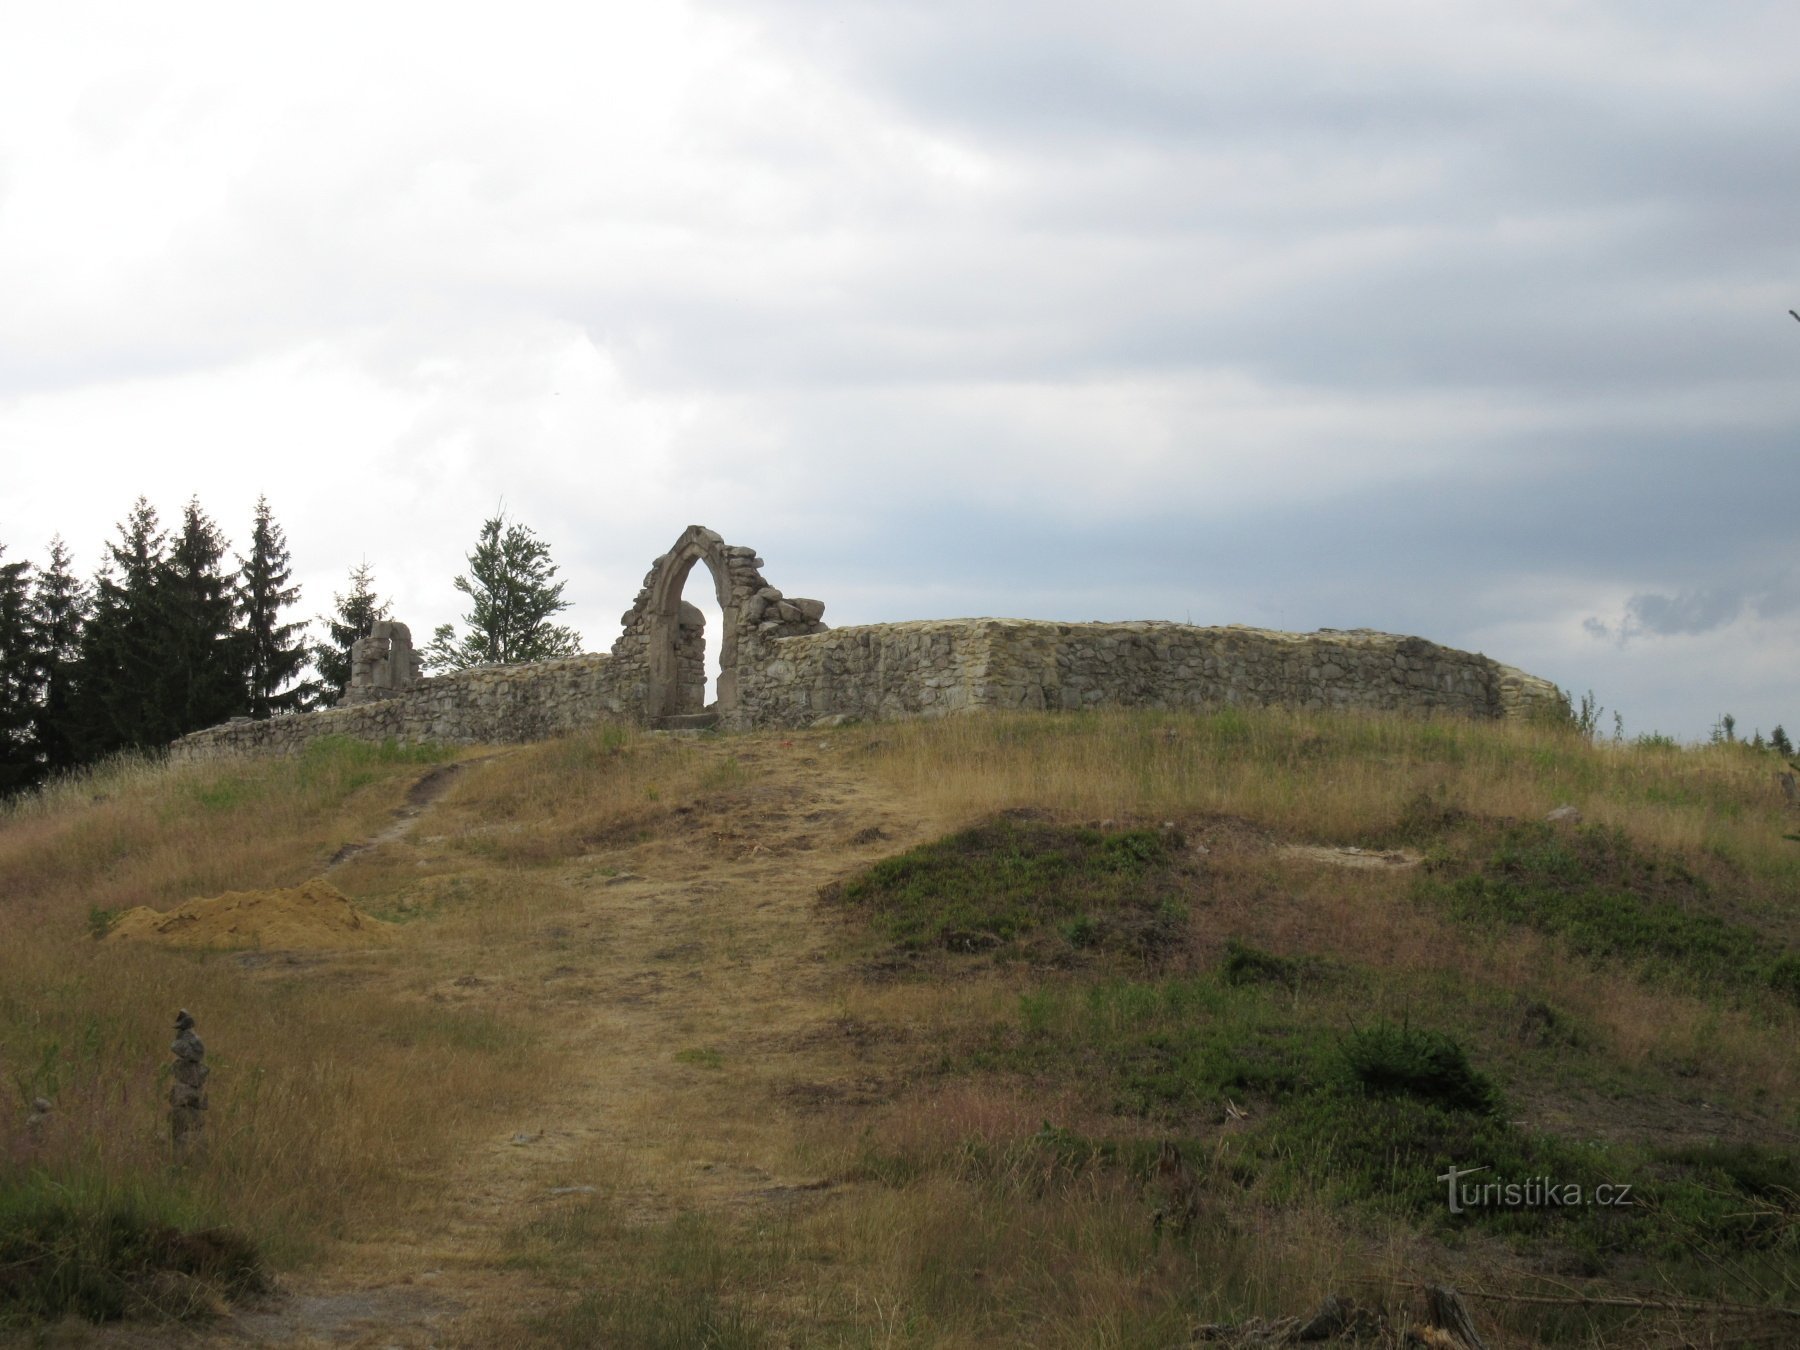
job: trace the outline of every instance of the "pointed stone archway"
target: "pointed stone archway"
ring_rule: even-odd
[[[752,548],[728,545],[717,532],[694,524],[653,564],[631,608],[622,617],[624,630],[612,649],[622,674],[628,701],[649,726],[743,725],[747,719],[740,705],[740,674],[747,665],[773,658],[768,646],[770,639],[824,631],[822,602],[788,598],[767,583],[759,569],[765,564]],[[711,711],[703,708],[706,636],[700,610],[682,600],[683,590],[697,563],[705,566],[722,615],[722,632],[716,636],[720,659],[716,701]]]

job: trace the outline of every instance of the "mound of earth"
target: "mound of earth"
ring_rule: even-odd
[[[122,913],[106,934],[108,940],[144,940],[179,947],[304,949],[371,947],[387,942],[393,927],[358,911],[347,897],[326,881],[314,878],[295,888],[229,892],[218,896],[191,900],[165,912],[139,906]]]

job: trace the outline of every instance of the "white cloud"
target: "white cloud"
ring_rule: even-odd
[[[1132,5],[525,4],[316,5],[302,16],[242,5],[15,7],[0,24],[0,542],[29,553],[60,528],[86,567],[138,491],[172,514],[193,491],[235,536],[263,490],[289,533],[311,612],[364,555],[417,630],[458,612],[450,577],[497,502],[551,541],[590,646],[606,646],[647,562],[693,521],[763,549],[775,584],[882,618],[967,608],[1337,622],[1388,616],[1605,694],[1699,735],[1719,698],[1772,699],[1767,652],[1791,652],[1780,615],[1744,609],[1657,663],[1592,640],[1580,620],[1620,616],[1631,597],[1744,593],[1784,555],[1800,474],[1782,448],[1800,405],[1790,318],[1800,184],[1787,169],[1797,15],[1773,4],[1707,11],[1619,4]]]

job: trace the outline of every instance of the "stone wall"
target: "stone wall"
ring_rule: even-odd
[[[1485,718],[1556,715],[1565,704],[1556,686],[1483,657],[1413,638],[1362,630],[1290,634],[1235,626],[1207,628],[1157,621],[1069,624],[1001,618],[868,626],[776,640],[772,659],[755,671],[740,672],[739,700],[754,725],[796,727],[834,714],[865,719],[939,715],[973,709],[1202,708],[1234,704],[1448,713]]]
[[[344,708],[259,722],[240,720],[190,735],[171,747],[176,759],[259,752],[290,753],[317,736],[473,743],[532,741],[614,719],[649,726],[689,724],[701,712],[707,647],[717,641],[721,665],[714,719],[728,729],[808,726],[824,718],[886,719],[979,710],[1127,708],[1198,709],[1236,704],[1445,713],[1480,718],[1566,716],[1566,703],[1554,685],[1491,660],[1419,639],[1361,630],[1290,634],[1235,626],[1206,628],[1158,621],[1077,624],[1005,619],[942,620],[828,629],[822,601],[785,596],[762,577],[760,556],[693,525],[652,565],[610,653],[504,668],[486,667],[417,682],[406,626],[392,622],[357,646],[364,673]],[[680,597],[697,564],[712,585],[723,615],[722,633],[706,634],[700,611]]]
[[[633,720],[616,687],[616,667],[608,655],[585,656],[509,667],[482,667],[420,681],[409,688],[333,709],[256,721],[239,719],[185,736],[170,747],[171,759],[186,760],[243,754],[293,754],[314,738],[336,735],[379,741],[391,738],[403,744],[430,741],[465,744],[527,742],[579,730],[602,720]]]

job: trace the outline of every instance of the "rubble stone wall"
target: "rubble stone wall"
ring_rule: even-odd
[[[741,666],[737,726],[799,728],[829,717],[878,720],[983,710],[1057,710],[1115,708],[1198,709],[1230,705],[1406,711],[1489,718],[1558,717],[1565,705],[1556,686],[1486,658],[1419,639],[1361,630],[1300,635],[1238,627],[1202,628],[1163,622],[1064,624],[1027,620],[976,619],[873,625],[767,640],[767,663]],[[171,747],[178,760],[246,753],[292,753],[317,736],[465,743],[526,742],[578,730],[602,720],[645,722],[635,673],[602,654],[512,667],[488,667],[430,679],[377,701],[264,721],[239,720],[189,735]]]
[[[430,741],[458,744],[529,742],[583,729],[601,720],[633,720],[616,687],[615,667],[610,655],[585,656],[507,667],[483,667],[423,680],[386,696],[325,710],[260,720],[238,719],[182,737],[170,747],[171,759],[186,760],[245,754],[293,754],[315,738],[337,735],[375,741],[391,739],[403,744]]]
[[[532,741],[612,720],[651,726],[690,724],[703,699],[705,662],[717,651],[721,671],[713,714],[724,729],[801,728],[824,719],[890,719],[978,710],[1197,709],[1237,704],[1444,713],[1481,718],[1566,716],[1566,702],[1554,685],[1483,657],[1415,638],[1361,630],[1291,634],[1235,626],[1210,628],[1156,621],[1080,624],[1008,619],[959,619],[829,629],[821,601],[786,596],[766,582],[755,550],[730,544],[703,526],[692,526],[652,565],[610,653],[509,667],[483,667],[420,681],[406,626],[390,622],[357,645],[359,679],[342,708],[257,722],[242,719],[192,734],[170,748],[178,760],[244,753],[292,753],[319,735],[471,744]],[[720,602],[724,629],[707,634],[700,611],[680,597],[697,567]]]
[[[1235,626],[1208,628],[1156,621],[1072,624],[1025,620],[981,619],[868,626],[775,640],[770,662],[740,676],[739,698],[757,725],[794,727],[834,714],[865,719],[939,715],[972,709],[1205,708],[1234,704],[1448,713],[1482,718],[1556,716],[1565,704],[1556,686],[1486,658],[1415,638],[1361,630],[1291,634]]]

